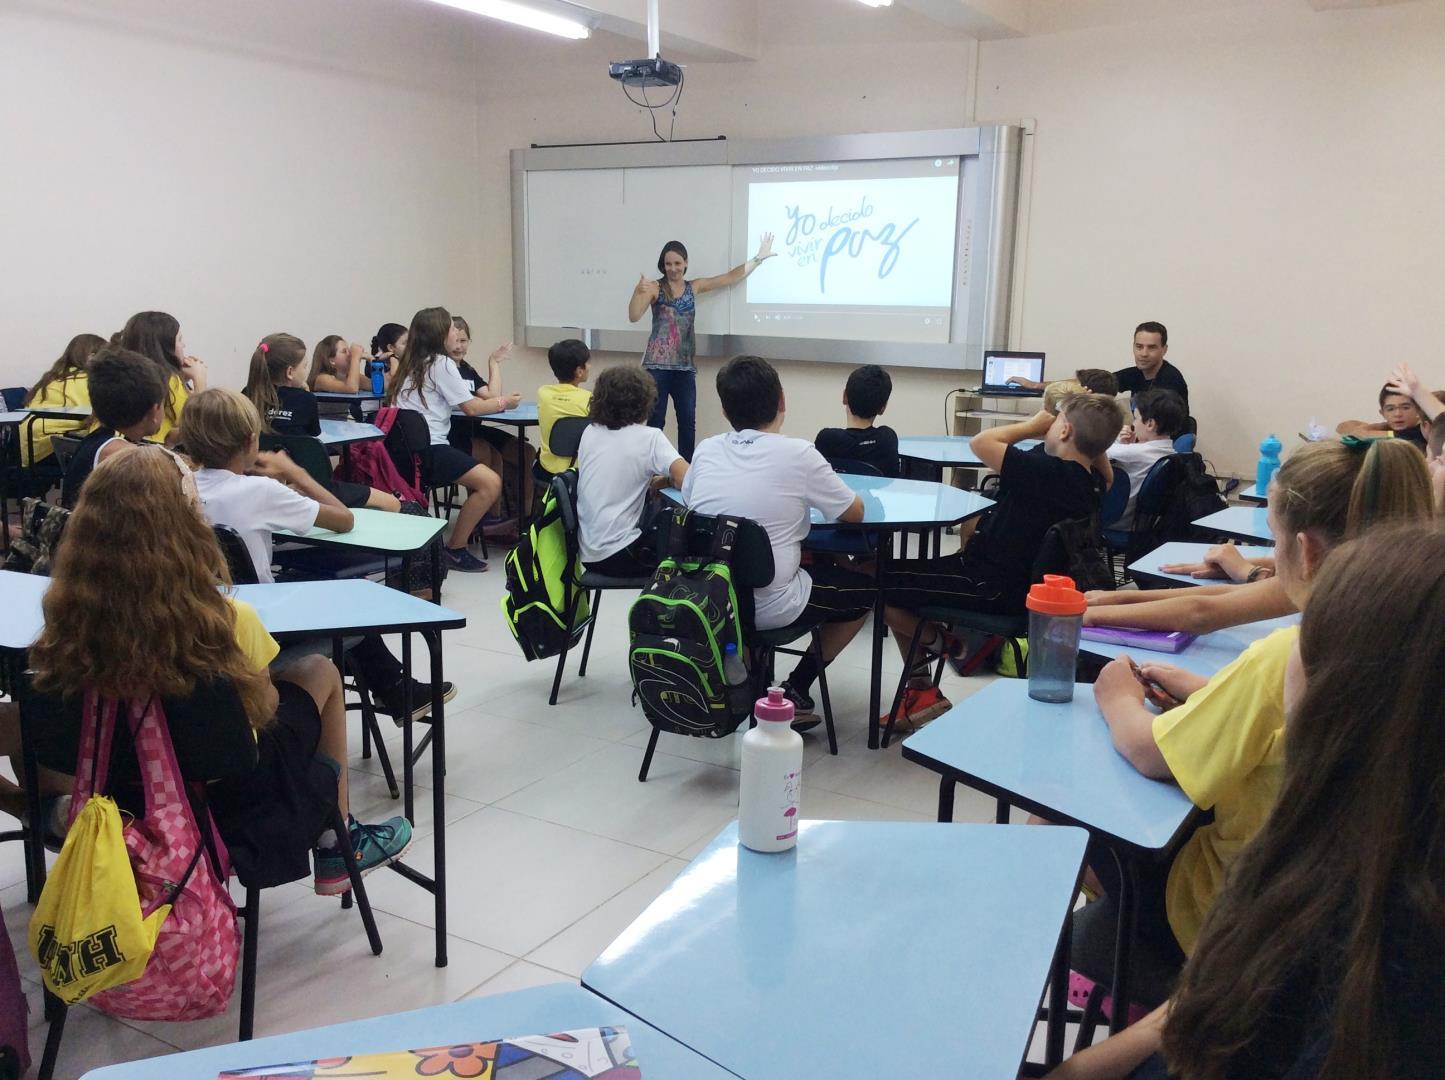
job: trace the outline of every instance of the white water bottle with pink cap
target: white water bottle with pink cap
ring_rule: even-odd
[[[744,735],[742,742],[738,833],[740,842],[750,849],[761,852],[780,852],[794,847],[797,839],[803,753],[803,740],[791,727],[794,716],[793,705],[776,686],[755,703],[754,714],[757,724]]]

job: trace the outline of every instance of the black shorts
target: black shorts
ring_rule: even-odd
[[[479,423],[472,417],[454,417],[449,434],[449,444],[469,454],[471,453],[473,439],[479,439],[499,452],[504,452],[515,439],[514,435],[498,427]]]
[[[422,455],[424,471],[432,486],[443,486],[453,484],[478,464],[470,454],[450,445],[431,445]]]
[[[279,698],[275,722],[258,733],[256,766],[247,776],[211,785],[210,804],[219,829],[243,885],[269,887],[305,877],[311,872],[310,850],[331,821],[337,798],[337,764],[317,757],[322,725],[317,704],[306,690],[283,679],[275,683]]]
[[[816,565],[808,570],[812,583],[808,601],[797,622],[809,625],[836,622],[847,622],[864,617],[873,611],[878,589],[872,575],[838,566]]]
[[[883,572],[882,587],[887,604],[911,610],[927,607],[949,607],[990,614],[1015,615],[1024,613],[1023,599],[1013,590],[996,581],[963,552],[933,559],[893,561]]]
[[[328,491],[335,496],[345,506],[349,508],[365,507],[370,497],[371,490],[368,485],[349,481],[334,479],[325,485]]]

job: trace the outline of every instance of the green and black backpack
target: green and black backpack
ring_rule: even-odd
[[[747,682],[730,688],[723,668],[727,645],[735,645],[739,658],[745,655],[740,611],[733,583],[733,556],[741,528],[738,519],[717,517],[707,554],[688,554],[689,511],[676,509],[668,531],[667,549],[650,584],[632,605],[629,616],[630,638],[629,666],[635,693],[649,722],[660,731],[717,739],[731,734],[749,715],[752,696]]]
[[[579,584],[582,570],[576,542],[565,527],[557,493],[551,485],[543,493],[541,509],[505,559],[506,587],[501,603],[504,618],[528,661],[555,656],[578,641],[590,618],[589,597]]]

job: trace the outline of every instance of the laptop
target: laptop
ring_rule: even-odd
[[[983,383],[976,392],[993,397],[1015,396],[1020,397],[1040,397],[1043,389],[1026,389],[1007,383],[1009,378],[1017,376],[1036,382],[1043,382],[1045,354],[1040,352],[984,351]]]

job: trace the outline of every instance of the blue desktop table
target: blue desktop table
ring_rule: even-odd
[[[321,431],[318,439],[329,449],[357,443],[384,439],[386,433],[371,423],[322,418],[320,422]]]
[[[940,467],[981,468],[983,464],[971,448],[971,436],[903,436],[898,439],[899,457]],[[1040,440],[1030,439],[1014,444],[1026,451],[1040,444]]]
[[[1166,572],[1159,568],[1166,565],[1202,562],[1205,554],[1212,545],[1203,543],[1167,542],[1129,565],[1128,569],[1136,576],[1168,583],[1172,586],[1185,585],[1231,584],[1229,578],[1198,578],[1185,574]],[[1237,550],[1247,558],[1274,557],[1274,547],[1241,545]]]
[[[1266,507],[1260,506],[1254,507],[1234,506],[1213,513],[1192,522],[1195,527],[1246,541],[1255,541],[1273,545],[1274,537],[1268,523]]]
[[[1212,676],[1235,659],[1250,645],[1279,629],[1300,625],[1301,615],[1295,614],[1274,619],[1262,620],[1216,631],[1200,636],[1177,654],[1157,652],[1111,643],[1083,640],[1079,643],[1081,652],[1109,659],[1127,653],[1138,662],[1154,661],[1168,663],[1206,677]]]
[[[1042,993],[1076,889],[1087,839],[1081,830],[957,824],[803,821],[796,850],[762,855],[738,846],[735,823],[728,826],[583,974],[583,985],[740,1076],[752,1079],[1016,1076],[1030,1039]]]
[[[526,428],[539,425],[538,407],[536,401],[522,401],[514,408],[500,412],[474,416],[469,419],[479,422],[492,423],[514,428],[519,443],[516,466],[516,496],[518,504],[517,527],[520,534],[526,513],[523,503],[523,494],[525,487],[526,464],[525,460]],[[455,409],[452,415],[460,417],[467,415]]]
[[[1237,493],[1237,497],[1241,500],[1262,505],[1266,505],[1268,501],[1267,494],[1258,490],[1257,484],[1251,484],[1240,489]]]
[[[1009,806],[1017,806],[1058,823],[1082,826],[1119,854],[1121,865],[1130,869],[1137,858],[1160,858],[1178,842],[1198,811],[1177,785],[1152,780],[1139,773],[1114,749],[1108,727],[1094,703],[1092,685],[1077,684],[1072,703],[1048,704],[1028,698],[1026,681],[1000,678],[902,742],[902,756],[940,774],[939,821],[952,821],[955,786],[960,783],[996,797],[999,822],[1007,821]],[[1127,977],[1135,894],[1131,869],[1121,874],[1120,927],[1116,948],[1115,1000],[1128,1001]],[[1110,1026],[1119,1031],[1128,1010],[1115,1008]]]
[[[99,1068],[86,1073],[82,1080],[213,1080],[220,1072],[322,1058],[452,1045],[529,1034],[547,1034],[588,1027],[625,1027],[643,1077],[661,1080],[723,1080],[733,1075],[619,1008],[574,984],[557,984],[312,1029]]]

